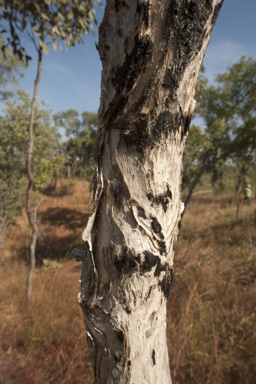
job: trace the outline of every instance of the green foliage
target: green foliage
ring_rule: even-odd
[[[22,72],[25,68],[23,63],[19,59],[13,55],[11,50],[6,49],[4,55],[2,50],[0,50],[0,101],[4,101],[9,97],[13,95],[13,89],[17,84],[18,78],[22,76]],[[5,40],[0,34],[0,46],[6,44]]]
[[[0,120],[0,199],[1,203],[0,222],[3,221],[6,216],[10,219],[18,213],[21,207],[20,198],[24,192],[26,171],[26,154],[28,138],[27,128],[29,119],[30,107],[31,100],[25,92],[19,91],[17,100],[8,101],[3,115]],[[35,178],[34,191],[38,190],[43,187],[44,183],[51,178],[54,173],[61,167],[64,160],[62,153],[61,155],[60,137],[56,127],[52,125],[50,111],[41,106],[37,106],[35,117],[35,143],[33,160],[32,165]]]
[[[64,267],[62,266],[64,265],[59,262],[55,260],[50,260],[45,258],[42,262],[43,262],[43,270],[54,269],[58,269]]]
[[[53,116],[56,124],[64,129],[66,134],[67,139],[64,144],[66,156],[66,164],[69,168],[70,172],[70,177],[84,176],[88,178],[92,176],[94,170],[93,161],[94,148],[97,131],[97,124],[98,116],[96,113],[88,112],[83,112],[80,117],[78,112],[74,110],[67,110],[69,111],[60,112]]]
[[[34,131],[35,135],[33,156],[32,163],[32,167],[35,181],[34,188],[35,190],[39,190],[43,186],[45,182],[51,178],[54,173],[60,168],[64,157],[61,155],[60,136],[56,127],[52,124],[51,117],[51,111],[45,108],[44,105],[37,105],[35,113]],[[28,95],[24,91],[19,91],[20,100],[7,103],[6,116],[6,126],[13,126],[18,130],[18,134],[23,144],[24,164],[28,137],[27,127],[29,121],[30,105],[31,101]]]
[[[232,66],[227,73],[218,76],[217,80],[223,89],[223,103],[226,109],[226,113],[229,117],[230,133],[231,138],[230,142],[227,146],[227,150],[231,153],[232,162],[236,164],[238,176],[238,184],[243,184],[246,180],[246,176],[251,168],[255,168],[256,130],[256,61],[249,57],[242,57],[239,62]]]
[[[43,49],[44,53],[48,53],[48,44],[52,44],[54,49],[57,49],[60,41],[64,41],[67,47],[72,46],[81,41],[83,35],[93,30],[92,21],[96,22],[95,13],[93,6],[98,0],[93,1],[89,0],[75,1],[59,0],[52,1],[48,0],[28,0],[24,1],[16,0],[0,0],[0,22],[5,20],[1,33],[7,35],[7,45],[11,46],[14,53],[21,59],[27,62],[31,59],[25,49],[22,39],[25,33],[35,44],[37,39],[39,44]]]
[[[25,164],[26,136],[22,128],[24,116],[23,113],[22,108],[13,109],[14,105],[14,101],[9,101],[6,105],[5,114],[1,117],[0,142],[0,197],[1,203],[0,222],[2,223],[8,221],[20,212],[21,208],[20,196],[24,193],[25,181]]]
[[[183,161],[183,187],[188,187],[193,179],[196,175],[198,171],[200,158],[204,156],[204,149],[207,145],[205,138],[202,131],[200,127],[195,125],[190,126],[189,138],[187,139]]]
[[[22,160],[23,144],[17,128],[13,126],[13,124],[6,125],[5,119],[1,117],[0,122],[0,222],[1,230],[4,231],[5,227],[10,219],[20,212],[21,206],[20,197],[24,190],[24,163]]]
[[[202,174],[206,172],[210,174],[213,185],[217,182],[223,182],[224,169],[229,164],[236,169],[239,186],[243,183],[248,172],[255,163],[256,133],[256,61],[249,57],[242,57],[237,63],[230,67],[226,73],[217,76],[216,80],[217,86],[209,86],[206,81],[201,78],[199,84],[199,104],[197,109],[197,113],[204,122],[204,128],[192,127],[187,142],[184,157],[184,186],[188,188],[194,188],[199,181]]]

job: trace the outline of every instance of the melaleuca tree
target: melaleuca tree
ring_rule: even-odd
[[[53,1],[43,0],[30,0],[26,1],[12,0],[0,0],[0,20],[5,28],[1,31],[6,35],[7,45],[12,47],[14,54],[27,62],[31,59],[26,51],[24,47],[24,39],[29,39],[33,44],[37,54],[37,70],[31,104],[30,117],[28,127],[29,134],[26,165],[28,182],[26,204],[27,217],[32,230],[30,249],[30,265],[27,283],[27,299],[30,298],[32,291],[32,277],[34,272],[36,261],[36,256],[35,252],[38,233],[37,212],[37,204],[33,204],[33,193],[35,180],[34,178],[32,165],[33,161],[34,137],[34,121],[38,90],[41,77],[44,53],[48,53],[48,46],[52,45],[54,49],[63,43],[67,47],[72,46],[82,41],[83,34],[92,31],[93,27],[92,22],[95,21],[95,14],[92,0],[75,1],[57,0]]]
[[[178,235],[179,223],[183,207],[180,194],[183,150],[195,104],[194,98],[196,81],[202,62],[222,1],[216,0],[200,0],[118,1],[107,0],[103,21],[99,29],[99,42],[98,47],[103,66],[101,86],[101,101],[99,111],[99,125],[96,148],[96,169],[94,191],[94,211],[83,234],[85,242],[79,300],[83,309],[87,330],[89,350],[92,357],[96,383],[171,384],[171,378],[169,369],[166,336],[166,302],[170,292],[173,273],[174,246]]]
[[[66,157],[67,177],[86,177],[90,179],[94,171],[93,160],[95,142],[96,138],[98,119],[97,113],[88,112],[84,112],[80,115],[78,111],[72,110],[69,110],[57,113],[54,116],[55,123],[60,127],[65,130],[65,135],[66,139],[63,144]]]

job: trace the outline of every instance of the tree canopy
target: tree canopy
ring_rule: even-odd
[[[26,51],[22,37],[25,33],[35,44],[41,46],[46,54],[48,51],[48,44],[52,44],[56,50],[60,41],[64,41],[67,47],[72,46],[81,41],[83,35],[93,30],[93,26],[92,22],[96,22],[95,11],[93,6],[98,0],[86,0],[80,1],[76,0],[72,1],[60,0],[51,1],[47,0],[30,0],[26,1],[12,0],[0,0],[0,25],[2,28],[1,33],[6,36],[7,44],[1,47],[11,46],[14,53],[18,55],[20,59],[30,60],[31,58]]]
[[[20,61],[17,57],[13,55],[12,50],[6,49],[4,54],[0,49],[0,102],[6,101],[9,97],[13,95],[14,90],[15,86],[17,86],[19,78],[21,77],[25,68],[24,63]],[[6,41],[0,33],[0,46],[6,45]]]
[[[0,199],[1,203],[0,222],[6,224],[21,210],[21,196],[24,194],[26,181],[26,156],[28,137],[27,127],[28,125],[30,105],[31,101],[28,95],[23,91],[18,91],[16,99],[8,101],[0,119]],[[44,185],[53,175],[56,170],[61,167],[64,161],[64,157],[60,150],[60,136],[56,127],[52,124],[51,113],[44,105],[37,105],[35,117],[35,145],[32,166],[35,180],[34,187],[34,191],[39,191]]]
[[[242,183],[248,170],[255,160],[256,134],[256,61],[249,57],[241,57],[241,59],[229,68],[226,73],[221,74],[216,77],[216,84],[210,85],[204,81],[204,86],[200,96],[197,113],[201,118],[203,122],[203,127],[196,126],[192,126],[188,138],[184,155],[184,186],[188,187],[187,203],[189,200],[190,196],[201,177],[204,172],[210,173],[213,184],[221,175],[223,167],[228,161],[235,167],[240,175],[239,183]]]
[[[94,170],[93,159],[95,142],[97,131],[98,117],[97,113],[87,112],[83,112],[80,116],[78,111],[70,109],[66,111],[60,112],[54,115],[54,120],[56,125],[64,129],[66,138],[64,143],[66,156],[66,164],[68,168],[68,173],[69,177],[75,177],[80,176],[91,177]]]

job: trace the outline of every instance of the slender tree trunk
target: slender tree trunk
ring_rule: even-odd
[[[71,178],[71,167],[69,164],[67,167],[67,178]]]
[[[27,279],[27,285],[26,294],[27,300],[28,302],[32,294],[32,280],[36,264],[36,246],[38,234],[39,229],[37,221],[37,202],[33,201],[34,178],[33,171],[33,160],[34,138],[34,125],[35,113],[37,101],[37,97],[40,80],[41,77],[42,67],[43,50],[41,46],[38,49],[38,58],[36,79],[35,79],[33,95],[31,105],[31,110],[29,120],[29,125],[28,129],[29,135],[29,139],[27,153],[27,158],[26,167],[28,180],[28,184],[26,196],[26,210],[29,223],[31,230],[31,240],[29,250],[29,267]]]
[[[53,174],[53,176],[51,182],[51,190],[55,191],[57,187],[58,176],[58,172],[56,169]]]
[[[0,224],[0,254],[1,256],[4,248],[4,236],[5,230],[8,224],[8,218],[9,217],[5,216],[4,215],[3,220]]]
[[[109,1],[100,28],[99,52],[103,65],[99,132],[97,148],[97,168],[95,192],[95,209],[83,234],[86,250],[82,268],[80,301],[85,317],[89,347],[94,366],[96,384],[166,384],[171,383],[166,336],[166,303],[172,283],[174,250],[183,204],[180,200],[180,190],[183,149],[195,103],[194,92],[197,77],[210,36],[221,4],[222,0],[196,1],[168,0],[154,1]]]
[[[189,188],[189,190],[184,202],[184,209],[182,213],[182,217],[184,216],[187,206],[189,203],[191,199],[192,195],[194,191],[194,190],[199,182],[206,168],[206,166],[207,165],[203,164],[202,165],[198,172],[195,176]]]

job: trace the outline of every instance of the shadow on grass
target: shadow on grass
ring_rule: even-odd
[[[40,191],[44,194],[44,195],[52,197],[60,197],[69,196],[73,194],[73,188],[72,188],[74,184],[72,183],[68,183],[70,184],[61,184],[61,186],[56,188],[49,185]]]
[[[38,239],[36,250],[37,254],[37,258],[39,261],[39,265],[43,259],[60,260],[64,258],[72,259],[73,257],[71,253],[72,249],[76,247],[81,248],[83,247],[83,242],[81,236],[83,232],[79,232],[68,235],[68,236],[56,238],[55,236],[48,235],[42,238]]]
[[[41,224],[47,225],[47,230],[40,233],[37,241],[36,250],[37,265],[40,266],[43,259],[60,260],[64,258],[73,258],[71,252],[73,248],[83,248],[82,233],[87,223],[90,213],[86,213],[73,209],[57,207],[53,208],[49,207],[40,217]],[[28,243],[21,246],[17,253],[17,257],[21,260],[28,262],[29,258],[29,246]],[[65,229],[65,234],[57,234],[50,230],[56,227],[61,227]]]
[[[42,224],[49,223],[54,226],[63,226],[67,229],[75,230],[86,226],[90,213],[86,213],[73,209],[57,207],[53,208],[49,207],[42,215],[41,218],[41,222]]]
[[[42,265],[42,260],[45,259],[53,260],[70,259],[74,258],[71,252],[73,248],[83,248],[84,243],[81,237],[82,231],[77,232],[66,236],[58,237],[49,234],[46,236],[38,238],[36,248],[36,252],[37,266]],[[26,245],[23,245],[18,251],[17,257],[24,262],[28,263],[28,249]]]

